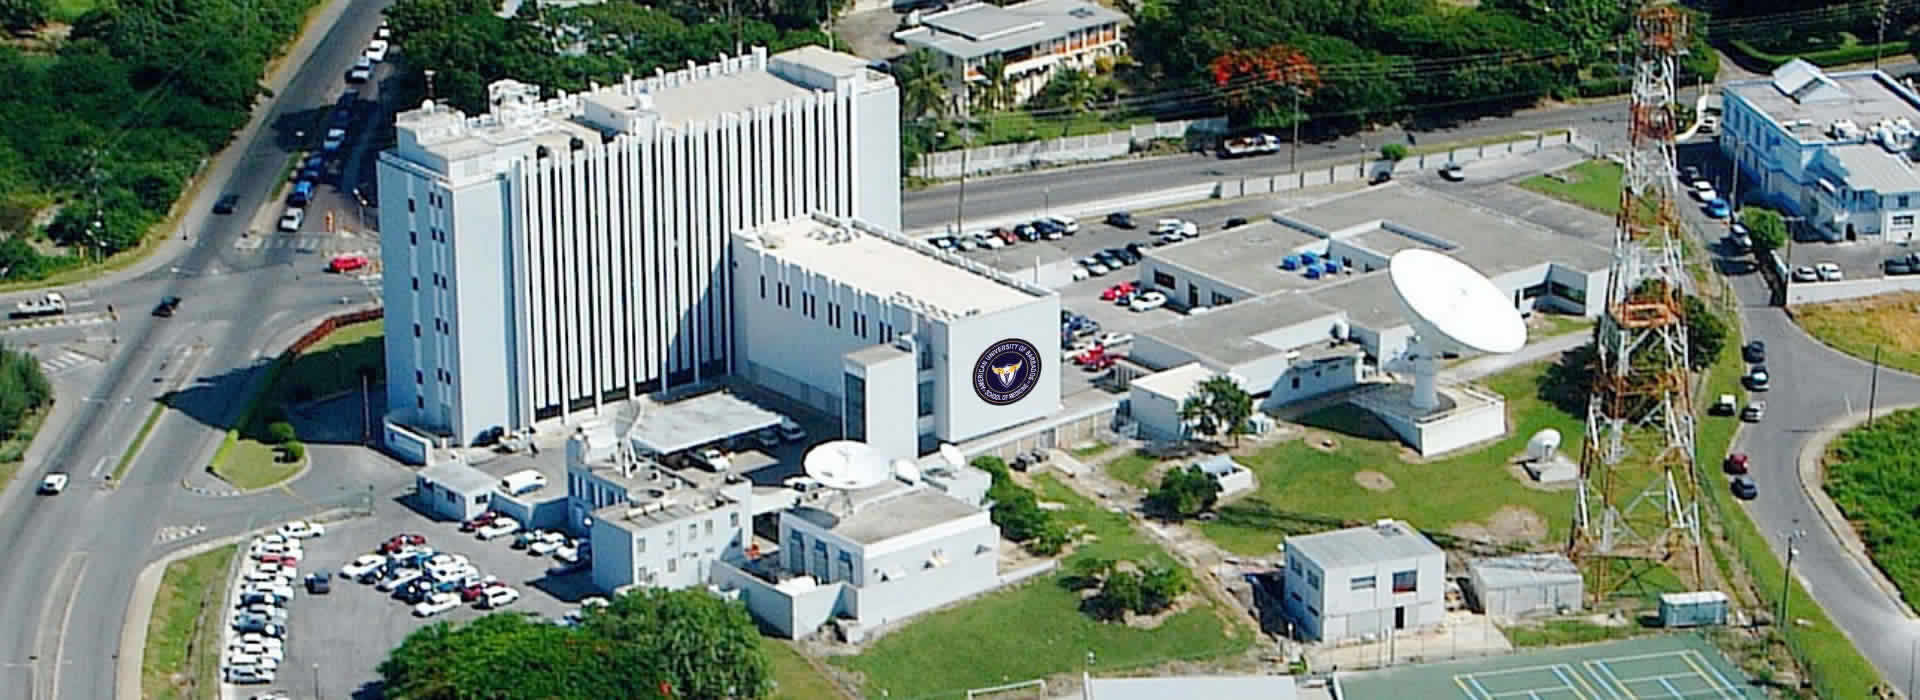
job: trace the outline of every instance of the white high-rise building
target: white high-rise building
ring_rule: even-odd
[[[729,261],[731,233],[817,212],[899,228],[898,94],[893,80],[852,56],[808,46],[769,57],[766,50],[540,101],[537,88],[506,80],[490,87],[490,112],[475,117],[430,102],[396,116],[397,146],[381,154],[379,170],[389,423],[467,443],[494,428],[513,430],[729,372],[733,310]]]

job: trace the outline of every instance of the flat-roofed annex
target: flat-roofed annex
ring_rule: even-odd
[[[746,242],[768,256],[788,262],[882,298],[893,298],[902,295],[958,317],[976,311],[984,315],[1024,304],[1044,295],[1036,288],[1026,288],[987,275],[985,266],[962,267],[967,261],[929,249],[911,248],[904,237],[894,240],[852,227],[835,226],[804,216],[740,235]]]

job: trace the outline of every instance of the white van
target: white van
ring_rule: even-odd
[[[547,485],[546,477],[537,471],[529,469],[510,474],[502,478],[498,487],[500,491],[510,496],[516,496],[540,489]]]
[[[1080,226],[1074,218],[1066,216],[1056,215],[1047,217],[1048,220],[1062,228],[1066,233],[1071,234],[1076,233],[1080,230]]]

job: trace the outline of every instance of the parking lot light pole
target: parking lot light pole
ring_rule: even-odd
[[[314,673],[314,694],[315,700],[319,700],[321,696],[320,691],[320,665],[316,663],[312,666]]]
[[[1792,566],[1797,553],[1797,542],[1806,535],[1805,530],[1793,530],[1785,534],[1787,543],[1785,564],[1779,609],[1779,620],[1775,623],[1781,626],[1784,635],[1790,631],[1791,625],[1789,618],[1790,610],[1790,591]]]

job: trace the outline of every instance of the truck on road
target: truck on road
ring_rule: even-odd
[[[1226,139],[1221,145],[1219,151],[1219,156],[1223,158],[1235,158],[1278,153],[1283,145],[1278,137],[1268,134],[1254,134]]]
[[[63,295],[57,292],[48,292],[40,298],[19,302],[11,312],[10,317],[16,319],[34,318],[59,315],[65,313],[67,309],[67,303]]]

